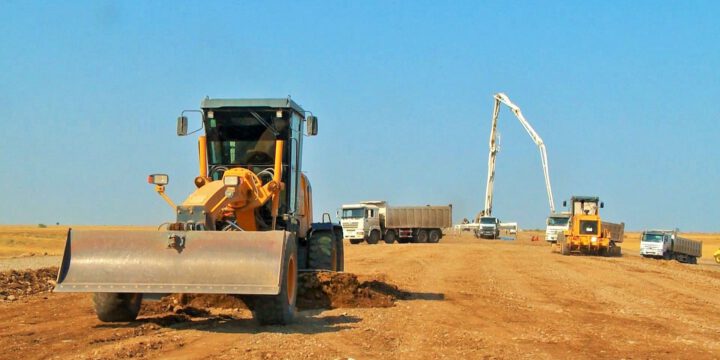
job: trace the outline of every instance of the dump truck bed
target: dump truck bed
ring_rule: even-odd
[[[385,217],[385,224],[386,228],[432,228],[437,229],[448,228],[452,226],[452,208],[449,206],[414,206],[412,207],[387,207]]]
[[[673,247],[672,251],[678,253],[696,257],[701,257],[702,253],[702,241],[699,241],[681,237],[676,237],[673,242]]]
[[[624,240],[624,228],[625,224],[623,223],[618,224],[602,221],[602,228],[608,231],[610,240],[616,243],[622,243]]]

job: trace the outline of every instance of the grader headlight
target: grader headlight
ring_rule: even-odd
[[[225,186],[238,186],[240,183],[240,178],[237,176],[227,176],[223,178],[223,182]]]

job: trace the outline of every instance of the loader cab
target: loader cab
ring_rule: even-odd
[[[580,196],[576,196],[571,198],[570,205],[570,211],[571,215],[599,215],[599,208],[603,208],[604,204],[599,201],[599,197]],[[563,202],[564,206],[566,206],[568,202]]]
[[[285,142],[282,155],[282,181],[286,186],[282,192],[279,214],[298,213],[298,195],[302,174],[301,164],[305,111],[290,99],[206,99],[202,101],[203,124],[205,131],[205,149],[201,149],[201,165],[203,154],[206,159],[206,174],[210,181],[220,180],[228,169],[240,167],[253,171],[264,184],[272,179],[275,156],[275,140],[281,140]],[[316,127],[316,119],[312,117],[312,126]]]

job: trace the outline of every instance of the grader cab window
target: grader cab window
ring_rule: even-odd
[[[273,132],[278,132],[278,137],[285,140],[288,136],[288,119],[275,118],[262,113],[255,113],[273,128],[269,128],[249,112],[215,111],[212,118],[207,119],[208,161],[210,165],[239,166],[272,166],[274,161],[276,136]]]

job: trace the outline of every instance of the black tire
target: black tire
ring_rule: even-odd
[[[434,229],[430,231],[428,237],[428,242],[431,243],[437,243],[439,242],[442,235],[439,229]]]
[[[245,303],[252,312],[255,319],[262,325],[285,325],[292,322],[296,314],[297,278],[298,271],[297,264],[297,253],[295,239],[292,238],[287,240],[283,256],[281,273],[280,291],[278,295],[263,295],[243,296],[242,298]]]
[[[563,242],[560,246],[561,246],[561,251],[560,251],[562,255],[569,255],[570,253],[569,246],[567,243]]]
[[[366,241],[367,241],[368,244],[372,244],[373,245],[378,243],[380,238],[380,234],[378,230],[372,230]]]
[[[419,229],[413,239],[415,243],[427,243],[428,239],[428,235],[427,231],[423,229]]]
[[[106,322],[123,322],[132,321],[136,319],[139,313],[142,301],[142,293],[93,293],[93,302],[95,311],[99,320]]]
[[[337,258],[336,271],[344,271],[344,244],[342,240],[342,237],[337,237],[336,235],[336,246]]]
[[[395,230],[388,230],[385,235],[384,238],[385,243],[389,244],[393,244],[396,240],[396,235],[394,231]]]
[[[315,270],[324,270],[337,271],[338,257],[338,247],[333,234],[331,231],[314,231],[308,240],[308,269]]]

